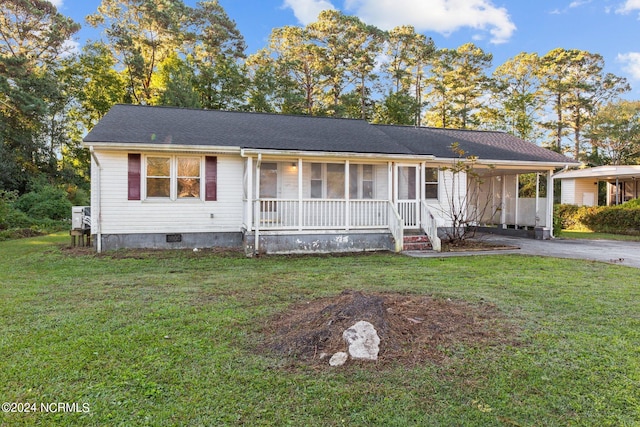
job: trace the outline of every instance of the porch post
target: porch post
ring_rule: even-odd
[[[539,172],[536,172],[536,188],[535,209],[535,226],[536,228],[539,224],[539,192],[540,176]]]
[[[500,220],[502,228],[505,229],[507,228],[506,223],[506,175],[502,175],[501,201],[501,215]]]
[[[256,173],[255,180],[256,178],[255,193],[254,212],[255,230],[254,253],[259,254],[259,237],[260,215],[260,204],[259,200],[260,196],[260,171],[262,158],[262,154],[259,152],[256,164]]]
[[[393,182],[393,162],[388,162],[388,201],[393,203],[394,199],[394,194],[395,194]]]
[[[418,186],[417,195],[419,199],[416,208],[416,214],[417,224],[420,230],[423,230],[423,225],[425,221],[425,218],[422,218],[422,204],[426,199],[426,191],[425,187],[426,175],[426,162],[420,162],[420,168],[419,177],[417,185]]]
[[[550,229],[550,234],[553,238],[553,217],[554,211],[553,213],[554,201],[554,187],[552,177],[554,170],[550,169],[547,175],[547,209],[546,228]]]
[[[345,219],[344,217],[346,231],[350,229],[350,196],[349,192],[350,188],[349,184],[350,180],[350,161],[346,159],[345,166],[345,178],[344,182],[345,202]]]
[[[302,232],[303,226],[303,185],[302,158],[297,158],[298,166],[298,223],[298,230]]]
[[[247,157],[246,162],[247,174],[246,185],[247,199],[247,203],[245,207],[245,221],[247,228],[247,230],[251,230],[253,226],[253,167],[253,161],[252,157]]]
[[[515,181],[515,212],[514,223],[515,229],[518,229],[519,211],[519,174],[516,174]]]

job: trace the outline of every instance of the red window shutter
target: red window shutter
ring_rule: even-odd
[[[206,156],[205,161],[205,201],[217,201],[217,157],[210,156]]]
[[[137,153],[128,153],[128,200],[141,200],[141,154]]]

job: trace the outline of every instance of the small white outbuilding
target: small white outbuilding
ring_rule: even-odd
[[[561,181],[561,203],[583,206],[598,206],[598,185],[601,181],[606,183],[606,205],[617,205],[638,197],[640,193],[638,182],[640,178],[640,165],[610,165],[566,171],[554,175],[552,179]]]

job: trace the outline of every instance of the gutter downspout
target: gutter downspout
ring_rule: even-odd
[[[89,147],[91,156],[97,166],[96,171],[96,192],[95,196],[96,206],[96,214],[92,213],[92,230],[94,226],[93,218],[96,218],[95,226],[96,242],[96,247],[97,253],[102,253],[101,228],[101,166],[99,161],[95,153],[93,145]]]

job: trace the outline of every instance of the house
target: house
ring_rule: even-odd
[[[561,180],[561,203],[583,206],[598,206],[599,182],[605,183],[606,189],[606,206],[617,205],[638,197],[640,190],[637,181],[640,177],[640,165],[611,165],[563,171],[554,176],[554,180]]]
[[[451,225],[451,209],[478,209],[482,203],[491,206],[479,221],[500,229],[527,227],[551,227],[552,197],[519,198],[518,175],[531,172],[548,179],[557,169],[573,165],[573,160],[502,132],[473,131],[400,126],[373,125],[362,120],[126,105],[115,105],[84,138],[84,145],[91,150],[92,230],[97,251],[125,248],[245,247],[247,254],[384,250],[401,251],[406,233],[428,234],[434,249],[439,250],[438,232]],[[450,145],[457,142],[467,154],[477,156],[476,168],[483,176],[483,181],[474,185],[481,197],[472,200],[467,198],[467,176],[447,170],[457,159]]]

